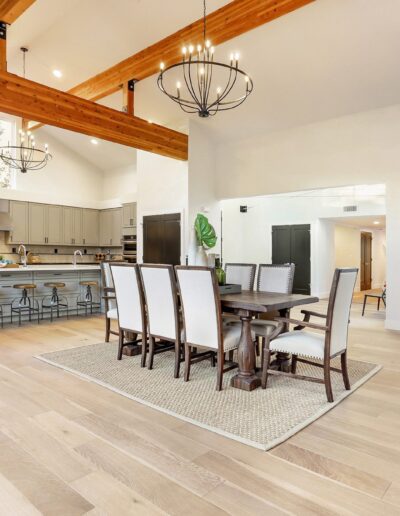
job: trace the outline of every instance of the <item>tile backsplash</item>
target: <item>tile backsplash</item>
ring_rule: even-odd
[[[95,262],[95,253],[106,253],[108,249],[99,247],[73,246],[49,246],[31,245],[27,244],[26,246],[27,252],[30,251],[40,259],[40,263],[72,263],[73,254],[76,249],[80,249],[83,255],[81,260],[78,256],[78,260],[86,263]],[[18,244],[7,244],[7,232],[0,231],[0,255],[7,259],[17,263],[21,260],[17,252],[13,253],[13,249],[18,250]],[[121,255],[123,249],[114,247],[110,249],[111,253],[111,257]]]

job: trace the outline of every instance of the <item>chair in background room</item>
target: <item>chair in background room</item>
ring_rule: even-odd
[[[369,297],[372,298],[377,299],[377,311],[381,310],[380,309],[380,304],[381,300],[382,300],[385,307],[386,307],[386,287],[383,289],[381,294],[377,294],[369,293],[364,295],[363,305],[362,312],[362,316],[364,316],[366,304]]]
[[[262,388],[266,388],[269,374],[283,374],[291,377],[315,382],[324,383],[328,402],[333,402],[333,395],[331,381],[331,371],[341,372],[346,390],[350,390],[350,384],[347,366],[347,347],[349,318],[354,288],[358,272],[358,268],[335,269],[330,295],[327,314],[321,314],[307,310],[302,310],[305,319],[301,321],[278,317],[277,321],[282,325],[297,324],[295,330],[280,334],[271,341],[268,335],[265,340],[262,376]],[[272,351],[292,354],[291,373],[286,373],[270,369],[270,361]],[[324,368],[324,379],[295,374],[298,361],[308,364]],[[333,368],[330,364],[332,359],[341,356],[341,369]],[[324,324],[310,323],[310,316],[318,317],[324,319]],[[304,331],[304,327],[322,331],[323,333]],[[308,359],[315,359],[323,362],[315,362]]]
[[[119,336],[119,331],[111,330],[111,321],[118,321],[117,307],[116,303],[115,292],[112,276],[110,268],[110,262],[102,262],[101,267],[102,274],[103,292],[103,298],[105,305],[105,317],[106,325],[105,338],[105,342],[109,342],[110,338],[110,334]]]
[[[141,353],[142,353],[141,366],[144,367],[146,363],[147,341],[146,319],[144,297],[137,264],[120,264],[112,263],[110,267],[115,290],[119,329],[119,345],[117,358],[121,361],[123,348],[126,346],[142,342]],[[126,341],[126,334],[141,335],[141,339],[132,341]]]
[[[242,328],[238,325],[224,326],[222,320],[218,286],[214,268],[205,267],[175,266],[182,307],[184,330],[185,354],[185,371],[184,380],[189,382],[191,364],[217,355],[217,391],[222,390],[223,373],[237,367],[237,364],[231,364],[225,369],[225,353],[238,348]],[[193,348],[204,348],[208,351],[193,354]]]
[[[166,351],[173,349],[175,350],[175,360],[174,377],[179,379],[180,365],[183,355],[183,347],[182,332],[179,314],[175,273],[172,265],[161,265],[143,264],[139,266],[147,310],[147,314],[149,347],[148,368],[152,370],[153,366],[154,355]]]

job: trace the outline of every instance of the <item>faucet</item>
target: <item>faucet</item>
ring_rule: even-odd
[[[23,255],[20,255],[20,260],[23,267],[27,267],[27,256],[26,247],[22,244],[21,243],[18,249],[18,253],[19,255],[21,250],[23,251]]]
[[[77,265],[77,255],[79,254],[81,257],[82,259],[82,252],[80,250],[76,250],[74,251],[73,260],[73,266],[76,267]]]

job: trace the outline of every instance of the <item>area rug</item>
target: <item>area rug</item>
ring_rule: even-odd
[[[116,358],[118,346],[114,343],[101,343],[43,354],[36,358],[78,375],[140,403],[230,438],[266,451],[284,441],[331,409],[379,371],[381,366],[349,359],[349,372],[352,390],[346,391],[340,374],[332,372],[332,380],[335,403],[326,402],[324,385],[278,376],[270,376],[266,391],[259,388],[250,393],[230,387],[230,379],[235,371],[224,374],[223,391],[215,391],[216,369],[207,361],[192,365],[190,382],[183,382],[183,370],[179,379],[173,379],[174,352],[166,352],[155,356],[153,371],[140,367],[140,357],[124,357],[120,362]],[[298,373],[319,376],[323,372],[320,368],[298,363]],[[331,365],[339,366],[333,360]]]

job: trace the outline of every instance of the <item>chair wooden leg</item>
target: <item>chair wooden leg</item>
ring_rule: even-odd
[[[175,341],[175,361],[174,378],[179,378],[180,370],[181,349],[181,344],[179,340],[179,339]]]
[[[367,299],[367,297],[368,296],[364,295],[363,307],[362,312],[362,316],[364,316],[366,303]]]
[[[141,367],[145,367],[146,365],[147,346],[147,332],[145,329],[142,333],[142,348],[141,363]]]
[[[347,351],[345,351],[341,356],[341,366],[343,379],[344,385],[346,390],[350,390],[351,388],[348,372],[347,361]]]
[[[110,318],[106,317],[106,327],[105,338],[105,342],[109,342],[110,338],[111,322]]]
[[[225,355],[223,351],[218,350],[217,355],[217,381],[216,390],[218,391],[222,391],[223,374]]]
[[[149,360],[148,364],[148,368],[150,371],[153,367],[154,356],[155,340],[152,335],[149,335],[149,355],[148,360]]]
[[[263,368],[264,361],[264,357],[265,351],[264,352],[265,344],[265,337],[259,337],[257,340],[259,344],[261,347],[261,358],[260,360],[261,368]]]
[[[291,369],[291,373],[294,374],[296,374],[297,364],[297,355],[292,355]]]
[[[377,303],[377,311],[381,310],[380,309],[380,303],[381,299],[379,296]]]
[[[119,343],[117,359],[120,360],[122,359],[122,354],[124,343],[124,334],[123,330],[119,330]]]
[[[268,377],[268,371],[270,366],[271,356],[271,352],[268,348],[266,350],[264,346],[262,351],[263,355],[262,372],[261,385],[262,389],[266,389],[267,385]]]
[[[185,367],[184,380],[185,382],[189,381],[190,374],[191,360],[191,347],[185,344]]]
[[[324,379],[326,394],[329,403],[330,402],[334,402],[331,381],[330,358],[326,359],[325,358],[324,367]]]
[[[234,355],[234,350],[231,350],[230,352],[229,350],[228,359],[231,363],[232,361],[233,363]]]

